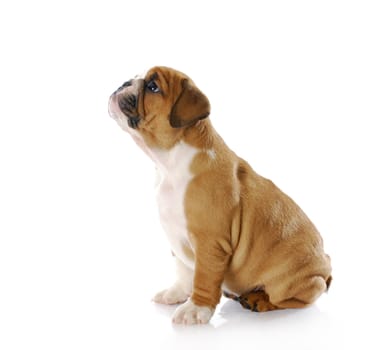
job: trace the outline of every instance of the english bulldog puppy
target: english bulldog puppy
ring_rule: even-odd
[[[260,312],[290,308],[303,308],[313,303],[329,286],[331,279],[330,257],[324,253],[322,238],[316,228],[296,203],[269,180],[256,173],[247,162],[236,155],[214,129],[209,118],[210,104],[208,99],[187,75],[168,67],[154,67],[144,74],[126,82],[111,95],[109,102],[109,114],[123,130],[127,131],[142,150],[154,161],[160,176],[157,197],[161,222],[170,244],[177,269],[177,279],[173,285],[155,295],[153,301],[164,304],[181,304],[174,313],[173,322],[186,324],[207,323],[211,318],[223,292],[227,296],[240,302],[245,308]]]

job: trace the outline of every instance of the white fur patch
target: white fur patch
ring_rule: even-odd
[[[177,308],[173,316],[173,322],[177,324],[185,324],[189,325],[194,324],[204,324],[208,323],[215,310],[208,307],[202,306],[198,306],[193,303],[191,299],[188,299],[187,302]]]
[[[194,268],[194,262],[191,245],[188,237],[187,224],[184,205],[186,189],[193,176],[190,171],[190,166],[194,156],[198,153],[197,149],[181,141],[170,150],[163,150],[153,149],[152,154],[153,158],[156,163],[161,179],[158,187],[157,198],[161,223],[166,233],[173,252],[185,265],[192,269]]]

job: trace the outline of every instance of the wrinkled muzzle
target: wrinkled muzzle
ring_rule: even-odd
[[[109,102],[109,113],[112,118],[120,122],[126,119],[127,123],[130,128],[137,129],[141,118],[138,111],[138,101],[140,92],[143,85],[143,79],[133,79],[126,82],[115,91],[111,96]]]

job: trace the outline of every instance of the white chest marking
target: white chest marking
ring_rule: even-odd
[[[157,200],[161,223],[166,233],[173,252],[182,262],[191,268],[194,268],[194,260],[190,253],[193,249],[190,243],[187,228],[187,223],[184,205],[186,191],[189,183],[193,176],[190,171],[190,166],[196,153],[198,153],[198,149],[181,142],[168,151],[158,150],[152,150],[152,156],[157,165],[160,178],[157,195]]]

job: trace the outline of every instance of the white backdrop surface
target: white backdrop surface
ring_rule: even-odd
[[[230,349],[241,346],[249,348],[338,349],[352,345],[380,349],[381,239],[381,195],[382,39],[381,4],[377,1],[191,1],[21,1],[2,1],[0,8],[0,349]],[[261,174],[271,179],[300,205],[320,230],[333,263],[333,283],[330,291],[309,309],[258,314],[243,310],[233,302],[223,299],[210,325],[190,328],[173,327],[170,320],[174,307],[157,306],[150,302],[152,295],[172,282],[172,261],[168,244],[159,224],[154,196],[154,166],[123,131],[107,116],[108,97],[121,83],[153,65],[171,66],[188,74],[209,97],[212,107],[211,120],[226,142]]]

